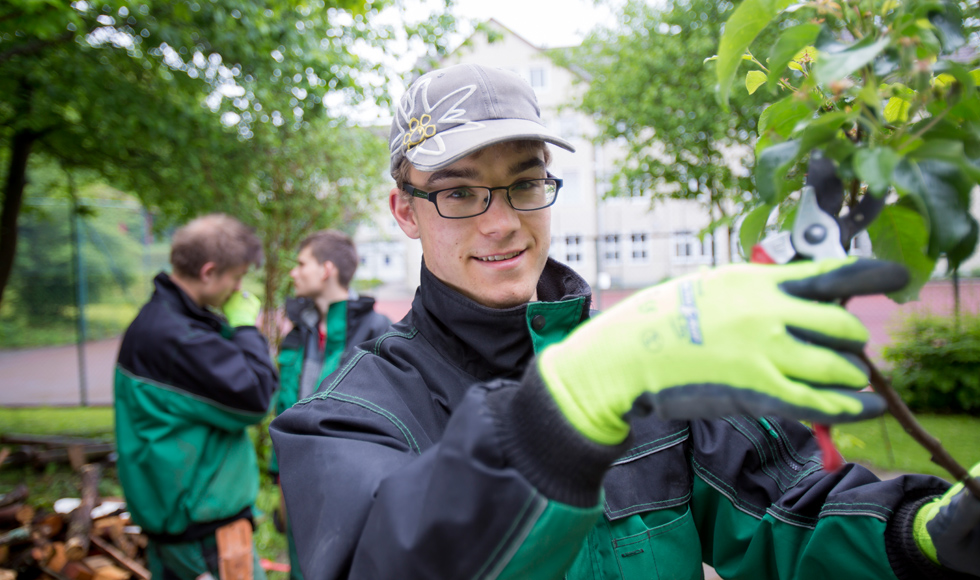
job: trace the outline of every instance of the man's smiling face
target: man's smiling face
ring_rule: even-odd
[[[551,209],[547,208],[534,211],[516,211],[508,204],[504,190],[495,190],[488,210],[480,215],[463,219],[446,219],[439,215],[434,204],[423,199],[409,200],[404,192],[394,188],[389,196],[392,212],[407,235],[421,240],[425,263],[430,272],[443,282],[479,304],[494,308],[506,308],[536,300],[536,285],[547,260],[550,243]],[[446,168],[435,172],[421,172],[411,167],[406,182],[426,192],[462,186],[502,187],[524,180],[547,178],[545,145],[530,147],[513,143],[503,143],[486,148],[460,160]]]

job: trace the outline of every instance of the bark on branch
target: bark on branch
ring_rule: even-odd
[[[959,464],[942,445],[940,441],[925,430],[887,380],[863,351],[860,357],[870,370],[872,388],[885,399],[889,410],[906,431],[923,447],[931,454],[930,460],[947,470],[957,482],[963,482],[966,489],[976,497],[980,499],[980,479],[970,477],[968,470]]]

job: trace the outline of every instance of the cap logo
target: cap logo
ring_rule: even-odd
[[[403,135],[403,144],[406,148],[406,151],[410,151],[416,146],[424,143],[426,139],[435,135],[436,131],[436,126],[431,123],[431,116],[428,114],[423,114],[420,119],[412,117],[409,122],[409,130]]]
[[[429,103],[429,91],[432,80],[423,78],[414,84],[403,98],[397,111],[395,124],[400,133],[392,143],[392,152],[398,147],[404,147],[406,155],[411,159],[419,155],[443,155],[446,149],[443,137],[457,132],[478,130],[485,126],[480,122],[467,118],[467,110],[462,106],[477,90],[477,85],[471,84],[462,86],[443,96],[433,103]]]

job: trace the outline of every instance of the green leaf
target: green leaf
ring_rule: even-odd
[[[746,88],[749,94],[754,94],[759,87],[766,83],[767,79],[767,75],[761,71],[749,71],[746,76],[745,82]]]
[[[909,208],[898,205],[889,205],[884,207],[880,215],[869,225],[868,230],[875,256],[880,259],[892,261],[905,265],[910,272],[911,280],[907,287],[888,296],[897,302],[902,303],[918,299],[919,292],[928,280],[935,267],[936,260],[926,255],[925,250],[928,237],[928,229],[923,217],[917,212]]]
[[[927,210],[929,221],[929,241],[928,252],[931,257],[938,258],[941,254],[952,251],[971,235],[972,227],[969,211],[970,193],[974,185],[957,166],[943,161],[905,159],[897,165],[894,175],[894,184],[898,192],[916,197]]]
[[[885,120],[889,123],[894,124],[900,124],[908,121],[908,114],[911,105],[910,102],[898,97],[890,97],[886,105],[884,111]]]
[[[803,131],[800,146],[800,150],[805,153],[833,139],[844,123],[850,119],[853,113],[838,111],[823,115],[809,122]]]
[[[765,203],[751,210],[742,221],[739,228],[739,239],[741,246],[743,257],[748,260],[751,256],[752,247],[761,240],[769,217],[774,206],[768,203]]]
[[[739,64],[745,51],[756,37],[776,16],[793,3],[793,0],[744,0],[726,22],[725,29],[719,44],[718,53],[719,58],[716,70],[718,84],[716,94],[719,103],[727,109],[731,87]]]
[[[799,51],[808,46],[812,45],[820,31],[820,25],[807,23],[794,26],[785,30],[771,49],[768,62],[770,74],[768,85],[771,91],[776,87],[783,70],[794,58]]]
[[[813,69],[813,74],[818,83],[827,84],[843,78],[870,63],[890,44],[890,38],[886,37],[876,40],[872,37],[867,37],[861,41],[840,52],[827,52],[821,50]]]
[[[938,10],[929,11],[928,18],[935,30],[941,44],[943,53],[951,54],[966,43],[961,23],[963,19],[958,6],[956,2],[943,2]]]
[[[873,195],[880,196],[887,192],[891,185],[894,169],[902,157],[892,149],[887,147],[874,147],[872,148],[860,149],[854,154],[853,166],[858,178],[868,185],[869,190]]]
[[[974,253],[980,236],[980,228],[975,218],[971,215],[969,216],[971,231],[969,235],[963,238],[960,244],[947,252],[948,271],[957,270],[962,263]]]
[[[809,116],[812,111],[806,102],[801,101],[794,95],[790,95],[766,108],[760,116],[759,121],[759,133],[774,131],[778,136],[788,137],[799,122]]]
[[[760,197],[765,203],[777,203],[781,190],[781,184],[789,168],[800,150],[800,140],[791,140],[766,148],[758,157],[755,171],[757,191]]]
[[[980,180],[980,167],[975,166],[966,158],[963,140],[945,139],[927,139],[918,147],[908,153],[908,158],[920,160],[929,159],[943,161],[956,165],[972,179],[976,181]]]

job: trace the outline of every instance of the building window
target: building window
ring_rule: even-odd
[[[603,237],[604,247],[603,257],[606,264],[617,264],[621,262],[621,246],[620,235],[616,234],[608,234]]]
[[[633,233],[631,236],[631,258],[633,262],[644,262],[648,261],[649,255],[649,235],[645,233]]]
[[[547,69],[542,67],[532,67],[529,71],[529,79],[531,87],[535,89],[543,89],[547,88]]]
[[[576,235],[565,236],[565,262],[568,264],[579,263],[583,261],[582,248],[582,236]]]
[[[673,250],[672,261],[676,263],[711,263],[713,255],[713,240],[711,234],[706,234],[702,240],[695,234],[689,231],[679,231],[672,234],[672,246]]]

